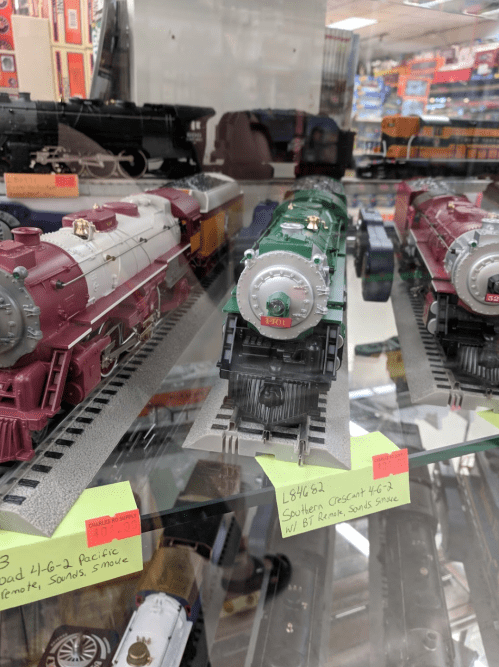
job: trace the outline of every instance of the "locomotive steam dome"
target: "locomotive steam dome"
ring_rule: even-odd
[[[286,339],[295,338],[308,329],[317,325],[326,312],[329,290],[324,269],[323,256],[316,255],[310,260],[291,252],[276,250],[256,256],[248,256],[237,286],[237,302],[241,315],[263,335],[276,339]],[[286,326],[265,326],[261,320],[266,317],[287,318]]]
[[[445,258],[445,264],[457,293],[464,303],[470,307],[474,312],[490,316],[499,315],[499,216],[490,213],[482,219],[482,228],[468,231],[457,238],[450,247]]]

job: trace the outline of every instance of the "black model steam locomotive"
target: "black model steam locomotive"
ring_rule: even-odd
[[[161,170],[169,177],[177,178],[200,172],[205,145],[207,120],[216,112],[211,108],[179,105],[147,104],[140,107],[131,102],[117,101],[106,103],[99,100],[72,98],[67,102],[31,101],[29,93],[20,93],[19,99],[12,98],[6,93],[0,93],[0,173],[8,172],[49,171],[70,172],[97,178],[116,176],[139,178],[148,170],[148,160],[155,160]]]

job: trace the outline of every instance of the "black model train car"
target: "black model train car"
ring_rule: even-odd
[[[100,178],[112,176],[140,177],[148,170],[148,160],[155,160],[162,171],[170,177],[183,177],[200,171],[205,144],[206,122],[216,112],[211,108],[175,105],[147,104],[140,107],[131,102],[117,101],[106,103],[99,100],[72,98],[67,102],[32,101],[29,94],[21,93],[17,100],[4,93],[0,93],[0,172],[55,171],[69,172]]]
[[[430,175],[432,170],[441,175],[477,175],[498,173],[499,144],[499,129],[496,122],[449,118],[445,116],[388,116],[381,121],[381,141],[373,154],[360,156],[355,163],[358,177],[407,178],[411,176]]]

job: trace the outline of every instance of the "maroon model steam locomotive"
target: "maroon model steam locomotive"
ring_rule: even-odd
[[[225,176],[200,175],[192,189],[187,182],[132,196],[66,216],[60,230],[43,236],[39,228],[21,227],[14,230],[14,239],[0,243],[0,461],[29,460],[33,457],[32,437],[43,431],[64,403],[77,406],[114,368],[120,355],[148,337],[161,315],[178,306],[190,292],[186,275],[189,266],[207,266],[241,225],[242,196],[236,182]]]
[[[430,179],[419,179],[402,183],[398,190],[394,220],[401,247],[401,275],[411,276],[415,291],[424,302],[423,320],[428,332],[437,338],[449,362],[468,374],[481,379],[488,385],[497,385],[499,381],[499,215],[479,208],[465,196],[455,194],[444,183]]]

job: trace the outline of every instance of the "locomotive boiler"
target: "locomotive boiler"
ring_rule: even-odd
[[[201,171],[201,167],[205,145],[207,120],[216,112],[211,108],[175,105],[147,104],[140,107],[131,102],[117,101],[106,103],[99,100],[72,98],[67,102],[31,101],[29,94],[21,93],[18,100],[3,92],[0,96],[0,172],[55,171],[71,172],[98,178],[113,176],[140,177],[148,170],[148,160],[156,160],[164,173],[171,177],[181,177]]]
[[[280,425],[305,423],[308,416],[317,412],[320,393],[328,390],[341,364],[345,327],[345,255],[347,215],[346,199],[341,184],[331,179],[323,190],[297,190],[275,210],[271,224],[253,248],[245,250],[243,271],[224,310],[227,314],[220,363],[220,377],[229,380],[228,398],[233,401],[241,416],[255,420],[267,429]]]
[[[490,385],[497,385],[499,381],[499,215],[480,209],[464,195],[457,195],[442,183],[427,178],[401,183],[398,190],[394,221],[401,248],[401,275],[410,282],[413,294],[417,294],[423,306],[423,322],[428,332],[436,337],[445,354],[448,363]]]
[[[166,187],[65,216],[60,231],[42,235],[38,228],[20,227],[14,230],[14,239],[0,243],[0,460],[30,460],[34,455],[32,436],[38,439],[63,403],[77,406],[116,367],[120,355],[149,337],[158,319],[186,299],[190,288],[186,275],[190,264],[203,272],[209,269],[211,261],[228,242],[228,234],[240,227],[241,197],[239,187],[231,178],[200,175],[197,188],[185,189]]]

